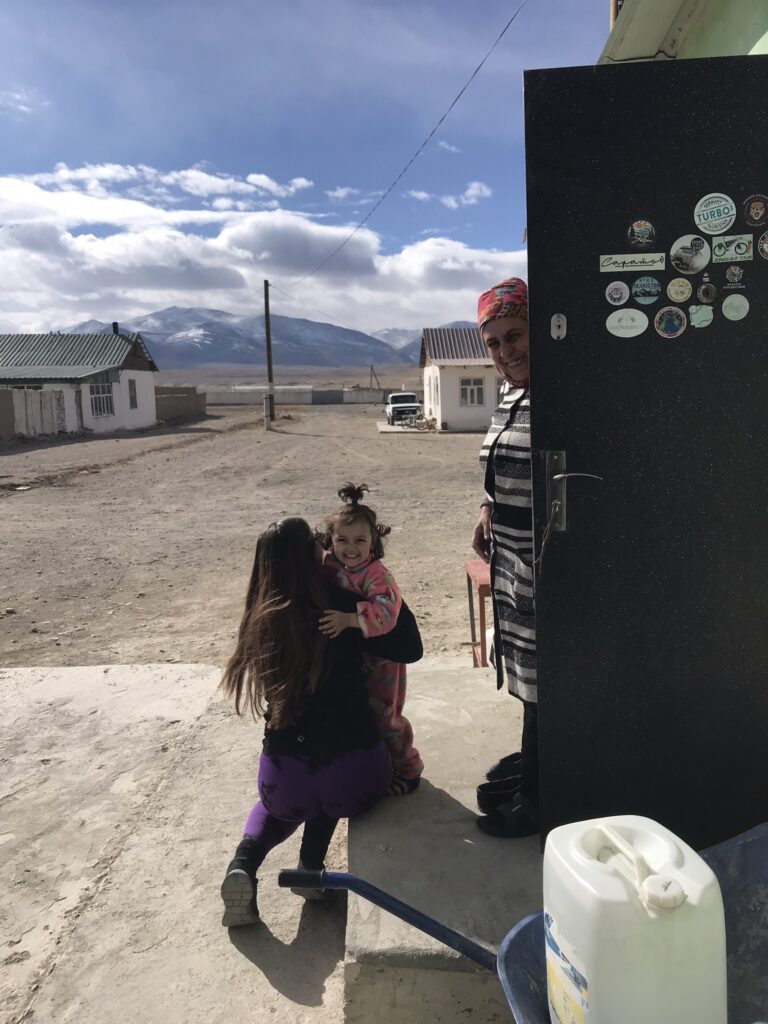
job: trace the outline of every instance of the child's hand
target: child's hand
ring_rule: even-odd
[[[356,613],[346,613],[334,610],[326,610],[320,620],[320,632],[333,639],[347,628],[357,628],[359,625]]]

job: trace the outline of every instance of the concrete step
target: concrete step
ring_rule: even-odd
[[[414,795],[388,799],[371,813],[350,822],[348,858],[349,870],[495,952],[503,936],[524,916],[542,907],[539,837],[514,840],[494,839],[477,830],[475,791],[490,764],[520,746],[521,703],[496,689],[494,669],[473,669],[469,655],[464,658],[426,659],[409,669],[406,711],[425,764],[424,781]],[[507,1020],[510,1014],[496,977],[425,934],[350,893],[348,911],[345,972],[345,1020],[350,1024],[391,1024],[392,1020],[453,1022]]]

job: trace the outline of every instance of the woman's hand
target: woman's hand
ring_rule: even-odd
[[[336,638],[345,628],[359,628],[357,613],[347,613],[335,610],[325,610],[320,620],[320,631],[325,635],[331,638]]]
[[[473,531],[472,538],[472,548],[475,553],[486,562],[490,562],[491,538],[491,511],[490,506],[481,506],[480,515]]]

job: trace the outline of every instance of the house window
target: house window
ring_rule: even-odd
[[[128,379],[129,403],[130,409],[137,409],[138,407],[137,393],[136,380],[131,378]]]
[[[484,399],[484,382],[483,378],[460,378],[460,406],[481,406],[485,404]]]
[[[95,417],[111,416],[114,415],[114,410],[112,384],[90,384],[91,413]]]

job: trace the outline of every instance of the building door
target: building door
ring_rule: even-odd
[[[768,58],[745,57],[533,71],[525,75],[534,510],[538,562],[536,588],[543,828],[609,813],[639,813],[657,819],[698,848],[716,842],[768,819],[768,619],[766,434],[768,310]]]

